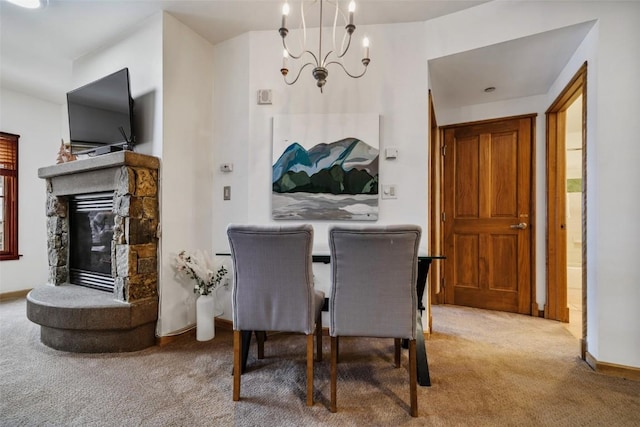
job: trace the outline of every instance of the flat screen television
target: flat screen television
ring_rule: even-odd
[[[132,149],[134,140],[133,117],[133,101],[130,90],[128,67],[67,93],[68,112],[70,135],[71,152],[75,154],[102,154],[123,149]]]

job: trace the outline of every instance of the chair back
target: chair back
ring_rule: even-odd
[[[234,330],[244,330],[277,331],[313,333],[314,327],[312,254],[313,240],[313,229],[311,225],[282,226],[266,226],[231,224],[227,229],[233,265],[232,305]]]
[[[329,229],[329,242],[331,254],[331,268],[332,284],[330,300],[330,336],[340,336],[388,337],[414,339],[416,334],[417,296],[416,290],[418,250],[421,234],[421,227],[413,225],[392,225],[388,226],[343,227],[335,225]]]

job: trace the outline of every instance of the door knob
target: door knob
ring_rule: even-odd
[[[523,230],[527,228],[527,223],[522,222],[522,223],[511,225],[510,226],[511,229],[519,229]]]

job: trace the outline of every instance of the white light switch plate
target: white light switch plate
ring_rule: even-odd
[[[388,159],[396,159],[398,156],[398,149],[394,147],[390,147],[385,149],[385,158]]]

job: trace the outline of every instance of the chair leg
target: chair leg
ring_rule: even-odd
[[[321,313],[316,321],[316,329],[315,333],[316,337],[316,360],[319,362],[323,361],[322,360],[322,326]]]
[[[241,364],[242,344],[241,335],[241,331],[237,330],[234,330],[233,335],[234,350],[233,357],[234,361],[233,376],[234,376],[233,383],[233,401],[239,401],[240,396],[241,370],[242,372]]]
[[[416,347],[416,339],[409,340],[409,364],[410,386],[410,414],[413,418],[418,416],[417,396],[417,370]]]
[[[307,336],[307,406],[313,406],[313,394],[314,362],[314,337],[312,333]]]
[[[401,364],[401,339],[399,338],[394,338],[394,344],[395,350],[394,354],[395,358],[395,366],[396,368],[400,368]]]
[[[331,358],[330,381],[330,411],[333,413],[337,412],[337,407],[336,403],[337,395],[337,370],[338,348],[338,337],[331,337]]]

